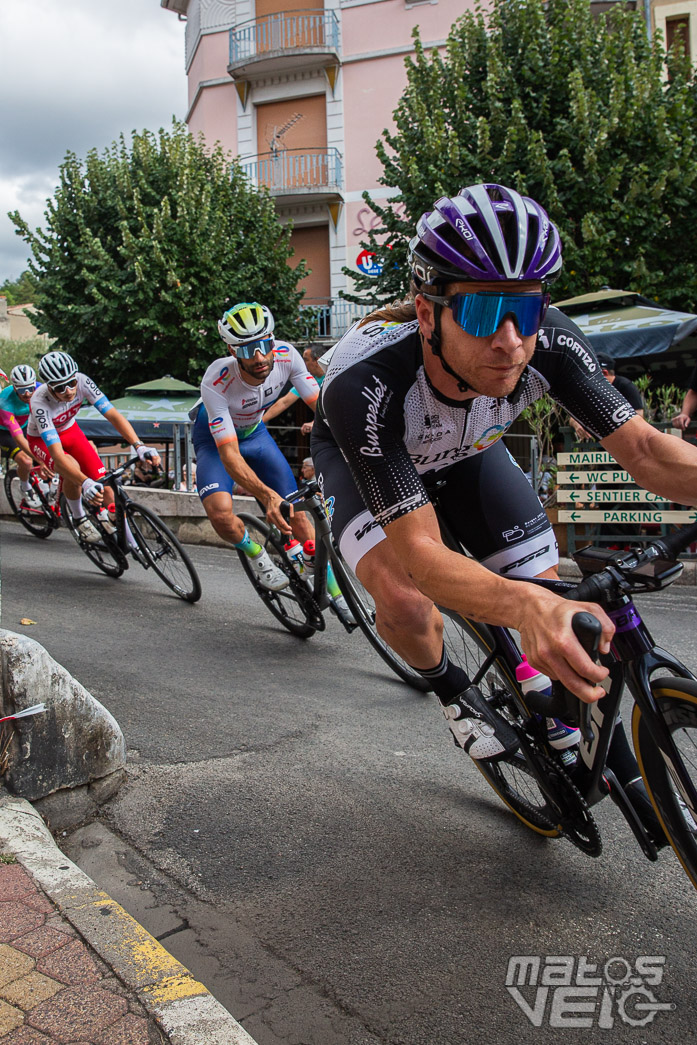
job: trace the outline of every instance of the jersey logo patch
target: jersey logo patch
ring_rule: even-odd
[[[495,425],[485,430],[482,434],[473,444],[474,449],[481,451],[502,437],[511,423],[507,425]]]
[[[220,384],[225,384],[228,379],[231,375],[230,367],[226,366],[221,369],[217,379],[213,382],[213,386],[216,386]]]

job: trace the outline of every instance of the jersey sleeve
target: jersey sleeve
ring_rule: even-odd
[[[223,359],[218,359],[210,366],[204,375],[201,386],[201,398],[208,415],[209,429],[217,447],[232,442],[237,442],[237,437],[225,393],[235,379],[232,367]]]
[[[54,424],[50,409],[44,399],[41,388],[34,393],[30,402],[30,416],[36,427],[38,435],[49,449],[53,444],[60,443],[60,437]]]
[[[6,428],[15,440],[18,434],[22,435],[22,428],[14,414],[8,411],[0,409],[0,427]]]
[[[92,379],[83,374],[83,385],[82,390],[84,397],[92,405],[104,416],[108,410],[113,409],[113,405]]]
[[[301,356],[297,349],[293,348],[291,352],[292,366],[291,364],[290,380],[293,386],[293,391],[309,405],[316,403],[319,395],[319,386],[314,376],[310,374]]]
[[[338,375],[322,391],[322,414],[349,467],[365,504],[380,525],[384,526],[428,503],[429,498],[404,442],[404,401],[406,390],[395,385],[389,372],[382,370],[375,358],[371,357],[348,368]]]
[[[557,309],[551,307],[541,330],[531,363],[549,382],[551,396],[588,431],[600,440],[613,433],[635,414],[635,410],[621,393],[605,379],[592,347],[578,327]]]

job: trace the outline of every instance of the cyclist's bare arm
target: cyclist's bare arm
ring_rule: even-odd
[[[135,447],[143,444],[142,443],[129,421],[114,407],[112,407],[105,412],[104,416],[112,425],[123,438],[127,442]],[[151,458],[155,464],[160,464],[160,458],[158,454],[157,456]]]
[[[607,675],[607,669],[594,663],[579,644],[571,628],[571,618],[580,610],[587,610],[600,620],[603,630],[600,646],[602,652],[607,652],[615,628],[604,611],[596,604],[569,602],[535,584],[504,579],[476,562],[448,549],[442,542],[434,509],[431,505],[425,505],[387,524],[384,529],[388,541],[418,589],[435,602],[481,622],[506,626],[519,630],[523,648],[532,664],[552,678],[558,679],[581,699],[588,702],[604,696],[604,690],[596,684]]]
[[[659,432],[640,417],[631,418],[615,432],[601,440],[603,446],[633,477],[643,488],[663,496],[668,500],[687,505],[697,505],[697,447],[673,436]]]
[[[266,423],[278,416],[290,407],[293,403],[298,401],[298,397],[292,392],[290,392],[280,398],[267,409],[263,416],[264,423]]]
[[[265,424],[279,415],[289,408],[292,404],[298,402],[299,396],[292,392],[290,392],[280,398],[264,413],[263,418]],[[307,406],[314,412],[316,409],[318,399],[306,402]]]
[[[280,506],[283,499],[280,495],[264,484],[243,458],[239,450],[239,444],[236,439],[232,439],[217,446],[222,463],[228,473],[235,481],[263,504],[266,510],[266,518],[270,525],[275,525],[283,534],[289,534],[292,530],[280,511]]]

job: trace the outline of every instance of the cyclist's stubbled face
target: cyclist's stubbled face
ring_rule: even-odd
[[[505,397],[513,391],[523,371],[531,359],[536,345],[537,333],[526,336],[520,334],[512,317],[504,318],[497,330],[490,336],[480,337],[466,333],[456,322],[451,309],[444,306],[441,312],[442,355],[444,359],[473,392],[495,398]],[[447,297],[457,293],[475,293],[479,291],[511,292],[515,293],[540,292],[542,285],[538,282],[509,281],[492,283],[463,282],[448,285]],[[432,352],[425,351],[425,364],[429,378],[443,394],[458,398],[463,395],[457,391],[457,381],[448,375]],[[417,312],[421,330],[427,343],[433,331],[433,304],[417,295]]]
[[[238,365],[243,372],[255,381],[263,381],[270,374],[274,364],[273,349],[264,355],[259,349],[255,353],[253,359],[248,360],[242,359],[238,359]]]

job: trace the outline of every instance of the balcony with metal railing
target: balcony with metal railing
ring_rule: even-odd
[[[229,35],[229,59],[228,72],[235,79],[244,79],[252,73],[262,75],[278,72],[301,65],[308,68],[338,64],[340,43],[339,22],[335,12],[311,9],[298,11],[276,13],[251,20],[231,29]]]
[[[302,196],[313,202],[329,201],[339,198],[343,187],[343,169],[341,153],[335,148],[299,148],[279,149],[258,155],[242,162],[242,168],[255,186],[267,188],[279,205]]]

